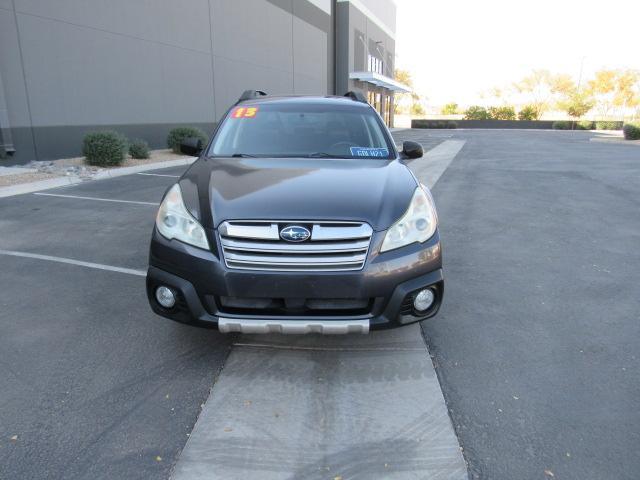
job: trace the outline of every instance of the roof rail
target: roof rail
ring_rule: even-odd
[[[364,103],[368,103],[366,98],[362,92],[358,91],[349,91],[343,95],[346,97],[348,97],[355,101],[361,102]]]
[[[243,101],[248,100],[261,96],[267,96],[266,92],[259,90],[245,90],[240,97],[236,103],[242,102]]]

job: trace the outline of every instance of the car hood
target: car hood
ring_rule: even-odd
[[[180,181],[185,203],[193,215],[207,228],[217,228],[220,223],[226,220],[316,220],[363,221],[368,223],[376,230],[386,230],[406,211],[417,184],[409,169],[399,161],[350,159],[266,158],[202,158],[193,164]]]

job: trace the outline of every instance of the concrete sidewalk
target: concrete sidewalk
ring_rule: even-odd
[[[174,470],[174,480],[192,480],[242,478],[246,480],[367,478],[402,479],[467,479],[467,468],[451,423],[436,374],[418,324],[397,329],[373,332],[369,335],[327,336],[244,335],[238,338]],[[422,183],[432,187],[466,142],[458,140],[444,142],[410,165]]]

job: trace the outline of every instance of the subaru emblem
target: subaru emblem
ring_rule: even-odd
[[[311,234],[307,228],[301,226],[294,225],[283,228],[280,232],[280,237],[284,240],[292,242],[302,242],[310,238]]]

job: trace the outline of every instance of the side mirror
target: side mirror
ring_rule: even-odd
[[[419,158],[423,156],[423,148],[419,143],[411,141],[404,141],[403,144],[403,148],[402,152],[406,158],[413,159]]]
[[[189,137],[182,140],[180,144],[180,152],[190,156],[199,156],[203,149],[202,141],[195,137]]]

